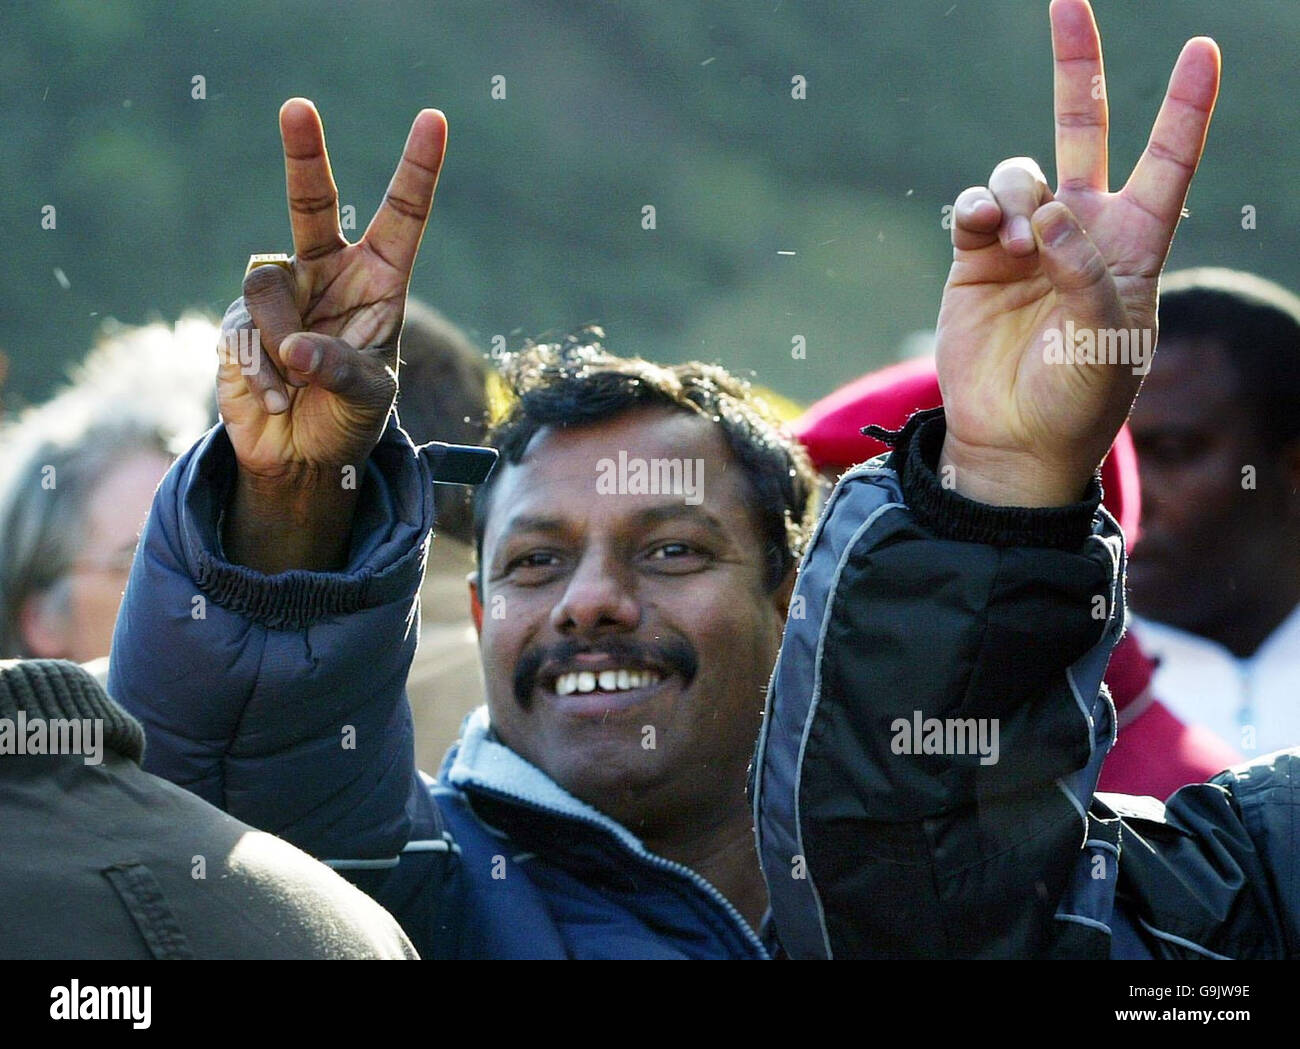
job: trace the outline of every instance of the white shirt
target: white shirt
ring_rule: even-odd
[[[1155,695],[1184,721],[1204,726],[1249,759],[1300,744],[1300,605],[1298,605],[1249,658],[1239,659],[1218,643],[1167,625],[1134,617],[1133,626],[1144,649],[1160,663],[1153,680]]]

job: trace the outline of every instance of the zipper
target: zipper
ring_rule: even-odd
[[[472,786],[477,790],[503,801],[524,806],[531,809],[596,828],[614,839],[625,852],[644,863],[683,877],[723,910],[763,960],[771,960],[771,955],[745,919],[728,899],[709,882],[687,866],[642,849],[638,851],[630,846],[619,832],[631,834],[612,820],[598,820],[585,815],[566,811],[471,781],[455,784],[456,788],[464,791],[466,786]]]

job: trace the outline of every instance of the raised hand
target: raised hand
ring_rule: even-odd
[[[359,242],[349,245],[340,230],[337,191],[332,177],[319,114],[307,99],[291,99],[279,112],[294,251],[291,276],[275,265],[253,269],[244,282],[244,314],[235,303],[225,328],[257,327],[265,359],[249,364],[225,353],[219,376],[219,405],[242,469],[273,477],[319,465],[362,462],[378,439],[394,397],[397,344],[411,271],[429,214],[446,140],[446,121],[435,109],[418,114],[384,200]]]
[[[320,116],[308,100],[291,98],[279,111],[294,250],[290,273],[277,266],[255,267],[244,280],[243,297],[232,305],[223,322],[217,400],[240,470],[226,525],[226,548],[231,559],[271,573],[293,567],[336,568],[345,547],[357,490],[356,478],[381,435],[396,394],[397,347],[411,272],[430,211],[446,142],[446,120],[438,110],[423,110],[417,115],[383,202],[359,242],[349,245],[339,225],[338,196],[330,168]],[[238,330],[254,328],[260,333],[260,352],[231,353],[258,345],[247,336],[238,344]]]
[[[1087,0],[1054,0],[1051,9],[1055,78],[1057,188],[1054,194],[1034,161],[1021,157],[998,164],[986,186],[967,188],[956,200],[953,229],[954,259],[945,289],[937,329],[937,364],[948,426],[940,464],[953,467],[955,489],[971,498],[996,505],[1045,506],[1066,504],[1079,498],[1130,410],[1144,371],[1139,360],[1117,363],[1069,363],[1046,351],[1068,339],[1069,331],[1148,331],[1154,344],[1158,281],[1204,143],[1219,84],[1220,54],[1214,41],[1200,36],[1184,45],[1145,150],[1123,189],[1113,194],[1108,189],[1108,114],[1099,35]]]

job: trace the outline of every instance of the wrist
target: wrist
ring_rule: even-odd
[[[889,432],[873,426],[865,429],[894,447],[886,464],[897,471],[904,500],[919,523],[937,538],[1003,547],[1034,547],[1076,550],[1092,531],[1101,498],[1100,484],[1095,480],[1088,482],[1081,500],[1064,506],[1049,507],[999,506],[977,501],[956,491],[940,467],[940,453],[947,434],[943,408],[915,413],[901,431]]]
[[[352,524],[359,497],[359,483],[363,464],[297,464],[272,474],[258,474],[240,467],[224,518],[222,540],[227,560],[271,576],[291,570],[337,571],[346,565]]]
[[[940,451],[938,474],[943,485],[970,500],[994,507],[1050,508],[1068,506],[1080,500],[1088,487],[1093,472],[1053,464],[1028,453],[971,448],[948,432]]]

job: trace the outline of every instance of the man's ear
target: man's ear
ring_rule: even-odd
[[[473,571],[468,573],[466,578],[469,594],[471,617],[478,635],[481,636],[483,611],[481,597],[478,587],[478,579],[477,572]]]
[[[71,650],[68,644],[66,618],[59,610],[52,594],[42,593],[31,596],[24,601],[18,616],[18,627],[24,648],[35,658],[52,659],[68,658]]]

